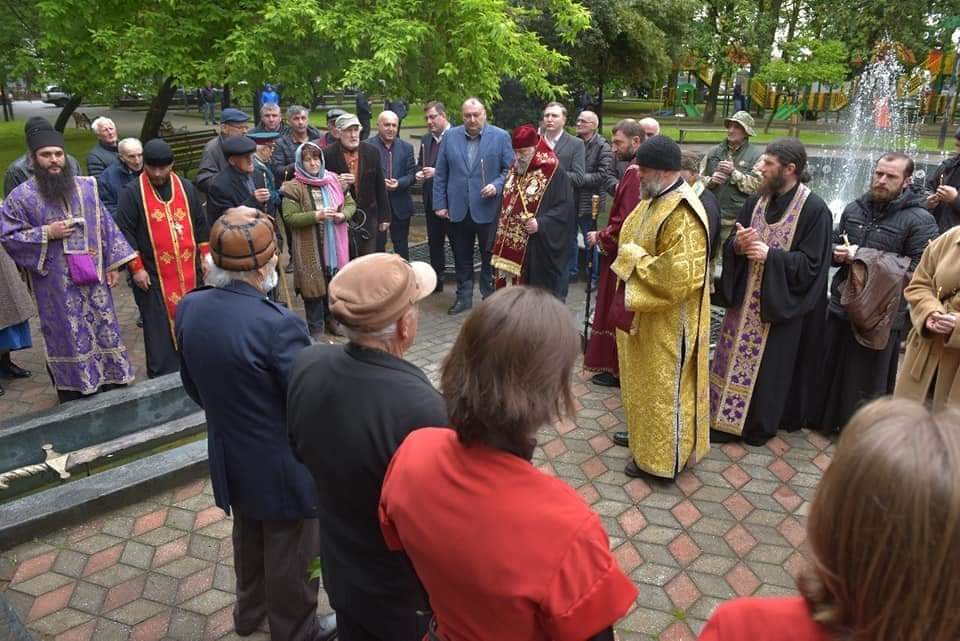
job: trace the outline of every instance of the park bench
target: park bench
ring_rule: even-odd
[[[72,115],[75,124],[75,128],[80,129],[90,129],[92,122],[88,116],[84,112],[75,111]]]
[[[197,169],[205,146],[209,140],[218,135],[214,129],[204,129],[192,131],[181,131],[161,136],[172,148],[177,169],[181,174],[185,176]]]
[[[691,140],[687,141],[691,143],[695,142],[700,143],[705,143],[714,142],[718,143],[723,140],[726,134],[726,129],[692,127],[690,128],[681,128],[679,130],[678,144],[683,145],[685,141],[690,134],[704,134],[704,136],[698,136],[696,141]]]

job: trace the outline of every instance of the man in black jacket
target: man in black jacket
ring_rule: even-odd
[[[378,507],[382,483],[393,454],[407,435],[417,428],[447,426],[445,402],[420,369],[402,358],[417,336],[417,302],[433,292],[437,278],[430,265],[420,262],[409,263],[395,254],[376,253],[349,262],[329,284],[330,311],[341,324],[350,342],[345,345],[319,344],[302,351],[291,372],[287,403],[287,424],[294,452],[314,477],[319,497],[321,557],[324,587],[337,614],[339,638],[345,641],[421,641],[430,619],[428,598],[405,554],[388,550],[379,526]]]
[[[341,132],[340,140],[324,149],[325,169],[340,175],[341,185],[348,188],[357,205],[358,212],[363,211],[363,227],[358,231],[352,231],[351,255],[363,256],[375,252],[377,231],[385,232],[390,228],[391,212],[379,151],[369,143],[360,141],[361,124],[353,114],[343,114],[336,120],[336,126]],[[353,221],[357,221],[356,213]]]
[[[596,224],[592,217],[592,196],[599,196],[599,211],[603,211],[606,198],[604,187],[609,175],[613,168],[613,154],[609,144],[598,131],[599,121],[598,116],[592,111],[584,110],[577,116],[576,125],[577,136],[584,142],[585,164],[585,171],[582,184],[573,191],[577,209],[577,225],[585,240],[588,233],[596,229]],[[568,268],[571,281],[577,276],[579,252],[576,231],[573,236],[570,258]],[[596,282],[599,272],[599,251],[594,248],[593,272],[591,276]]]
[[[941,234],[960,223],[960,199],[958,199],[958,190],[960,190],[960,128],[955,132],[955,145],[958,153],[942,162],[934,173],[928,177],[925,187],[927,194],[926,206],[937,221],[939,230]]]
[[[437,274],[438,280],[435,291],[443,291],[443,281],[446,268],[446,242],[449,235],[449,221],[436,215],[433,206],[433,178],[441,141],[450,126],[443,103],[431,100],[424,109],[428,132],[422,136],[417,164],[418,170],[416,176],[417,181],[422,183],[422,192],[431,264]]]
[[[97,118],[91,123],[91,127],[99,140],[88,154],[86,159],[88,175],[97,177],[118,158],[118,135],[114,121],[106,117],[102,116]]]
[[[880,157],[874,170],[871,191],[848,205],[843,211],[840,222],[833,232],[833,264],[840,267],[832,281],[824,346],[824,365],[816,371],[822,377],[819,398],[819,412],[813,416],[814,425],[829,432],[843,427],[858,407],[877,397],[893,393],[902,337],[907,324],[906,303],[902,296],[886,348],[879,350],[867,348],[857,342],[841,300],[849,275],[849,266],[858,249],[867,247],[910,258],[909,274],[913,272],[929,242],[937,236],[938,228],[933,216],[925,209],[924,196],[910,188],[914,164],[911,158],[901,153],[891,152]]]
[[[256,186],[253,175],[254,169],[253,155],[256,150],[256,142],[246,135],[224,139],[222,147],[228,165],[210,182],[206,211],[209,228],[228,209],[239,206],[247,206],[266,212],[266,205],[270,199],[269,189],[265,186]]]

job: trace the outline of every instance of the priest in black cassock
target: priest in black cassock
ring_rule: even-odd
[[[576,209],[571,183],[565,172],[560,169],[557,156],[532,125],[521,125],[512,132],[512,143],[516,156],[506,178],[491,263],[497,274],[495,281],[498,288],[507,285],[509,280],[514,284],[523,284],[547,289],[559,297],[561,275],[566,267],[575,231]]]
[[[161,139],[153,139],[144,146],[144,169],[138,178],[127,185],[120,194],[116,221],[127,240],[139,255],[128,264],[132,276],[134,298],[142,316],[148,378],[178,371],[180,362],[174,334],[174,323],[177,306],[186,293],[202,284],[203,262],[209,252],[207,226],[196,190],[192,183],[181,179],[174,171],[174,156],[171,147]]]
[[[801,181],[808,160],[804,146],[795,138],[781,138],[767,146],[761,165],[762,183],[759,191],[748,199],[737,218],[735,232],[724,242],[722,275],[713,301],[727,308],[711,369],[710,383],[711,441],[726,442],[739,438],[749,445],[764,445],[780,428],[799,429],[807,422],[806,413],[814,395],[812,371],[819,364],[817,341],[821,340],[827,300],[827,280],[831,259],[832,214],[826,204]]]

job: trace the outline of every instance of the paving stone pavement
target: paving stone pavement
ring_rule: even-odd
[[[833,442],[813,432],[782,433],[763,447],[716,445],[702,461],[684,471],[676,480],[631,480],[622,473],[629,451],[612,444],[612,432],[626,428],[618,390],[594,386],[587,375],[577,373],[574,386],[578,411],[575,421],[541,430],[534,460],[540,470],[568,482],[603,518],[616,559],[640,589],[636,605],[617,625],[621,640],[654,639],[673,641],[694,639],[718,602],[740,595],[775,595],[795,593],[794,578],[805,562],[805,520],[812,493],[833,452]],[[0,554],[0,588],[37,639],[64,641],[236,639],[231,614],[235,594],[230,519],[214,505],[210,481],[202,479],[56,532]],[[422,305],[418,339],[407,356],[436,382],[442,359],[452,344],[463,317],[449,317],[444,312],[453,301],[452,286],[428,299]],[[8,394],[0,399],[0,416],[51,407],[57,401],[44,374],[37,322],[33,322],[35,348],[15,354],[15,360],[38,373],[31,379],[4,384]],[[124,335],[140,373],[144,372],[142,338],[134,323],[136,312],[128,289],[121,285],[115,292]],[[569,300],[572,312],[582,310],[583,295],[579,284]],[[265,628],[247,639],[262,641],[269,638]],[[324,598],[320,609],[330,611]]]

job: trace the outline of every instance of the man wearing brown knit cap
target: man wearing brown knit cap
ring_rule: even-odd
[[[186,391],[207,413],[209,468],[217,505],[233,515],[233,540],[238,599],[234,608],[235,631],[242,636],[254,633],[266,617],[273,641],[311,641],[331,638],[336,628],[331,617],[317,621],[318,582],[308,578],[308,565],[318,553],[318,496],[308,470],[295,459],[286,436],[286,399],[288,378],[296,356],[311,342],[305,325],[294,313],[268,299],[265,294],[276,285],[277,245],[272,219],[250,207],[228,209],[212,226],[205,287],[187,294],[178,306],[175,325],[181,360],[180,374]]]
[[[433,292],[438,277],[430,265],[423,262],[408,263],[396,254],[375,253],[352,260],[329,282],[330,310],[351,342],[346,345],[318,344],[302,352],[291,374],[288,397],[288,425],[295,454],[303,461],[315,479],[319,494],[320,540],[324,587],[337,614],[339,638],[347,640],[418,641],[424,638],[430,620],[428,599],[405,554],[389,551],[379,529],[378,510],[381,488],[388,464],[399,445],[409,433],[417,428],[447,425],[445,402],[420,369],[402,358],[417,333],[417,302]]]

